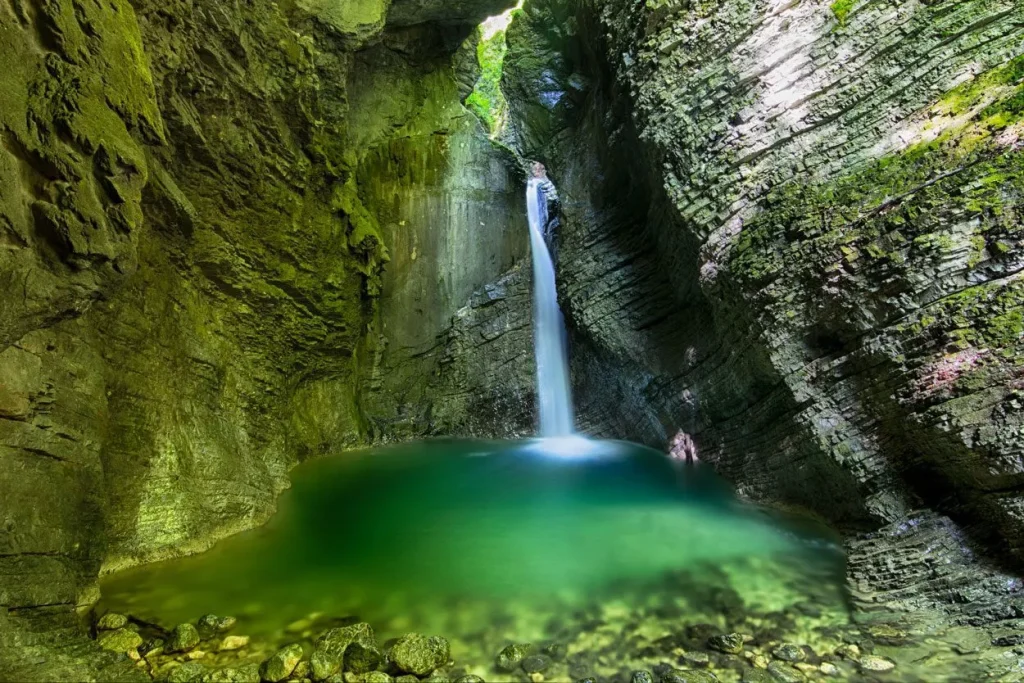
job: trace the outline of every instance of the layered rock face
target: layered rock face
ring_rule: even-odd
[[[900,562],[961,566],[958,577],[909,579],[940,602],[973,600],[986,592],[958,589],[971,582],[969,541],[1019,566],[1024,529],[1020,516],[1021,476],[1021,268],[1024,9],[1014,2],[806,3],[748,2],[569,3],[534,0],[510,30],[505,85],[514,124],[510,140],[527,155],[547,160],[567,201],[560,276],[571,323],[584,423],[594,431],[666,446],[695,441],[699,454],[753,499],[808,509],[850,531],[882,528],[889,548],[906,543]],[[876,552],[860,544],[853,558],[865,602],[880,584],[892,591],[892,579]],[[917,510],[935,509],[965,528],[938,544],[922,540],[954,529]]]
[[[512,238],[516,224],[487,208],[521,201],[501,155],[460,102],[474,82],[473,26],[508,3],[464,2],[251,3],[240,6],[190,1],[16,1],[0,4],[0,86],[0,274],[5,294],[0,320],[0,606],[6,609],[0,653],[5,676],[65,678],[83,675],[73,621],[63,621],[71,608],[94,600],[97,572],[202,549],[218,538],[266,519],[292,465],[305,457],[366,442],[372,431],[359,404],[359,381],[378,367],[384,333],[394,346],[410,349],[423,341],[420,325],[401,327],[390,303],[380,303],[383,281],[396,307],[410,307],[422,295],[423,327],[441,331],[474,290],[509,268],[525,243]],[[463,269],[435,295],[436,268]],[[456,251],[480,230],[470,259]],[[51,669],[33,668],[32,654],[44,652]],[[34,634],[40,614],[55,617]]]

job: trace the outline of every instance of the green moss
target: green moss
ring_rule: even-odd
[[[840,26],[844,26],[847,18],[854,6],[856,0],[835,0],[830,7]]]
[[[498,31],[490,38],[479,43],[477,49],[477,58],[482,72],[472,92],[465,100],[465,104],[484,124],[490,133],[495,134],[500,130],[506,117],[507,104],[501,89],[502,72],[507,51],[506,31]]]

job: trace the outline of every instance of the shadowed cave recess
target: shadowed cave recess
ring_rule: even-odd
[[[526,0],[251,0],[0,0],[0,681],[513,681],[1024,681],[1024,5],[1011,0]],[[538,429],[527,181],[539,160],[559,194],[553,249],[578,431],[606,445],[594,464],[555,465],[528,440]]]

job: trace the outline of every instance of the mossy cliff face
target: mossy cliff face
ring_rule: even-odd
[[[808,508],[848,530],[887,528],[888,544],[911,548],[899,562],[920,561],[926,535],[948,534],[949,585],[971,583],[962,544],[969,541],[1019,565],[1022,558],[1021,470],[1020,302],[1022,165],[1021,72],[1024,8],[1013,2],[789,3],[750,2],[568,3],[533,0],[510,30],[504,82],[513,120],[510,141],[528,155],[547,160],[567,200],[560,277],[571,326],[583,420],[591,429],[669,447],[694,439],[699,454],[755,499]],[[869,601],[880,583],[892,589],[892,572],[855,553],[860,596]],[[925,507],[950,516],[967,532],[966,539],[942,523],[914,524]]]
[[[509,187],[502,160],[461,102],[476,76],[464,73],[475,25],[495,3],[343,3],[326,10],[311,3],[248,3],[244,7],[197,1],[64,0],[42,3],[18,0],[0,5],[0,86],[0,277],[8,294],[0,313],[0,558],[0,604],[5,610],[0,670],[11,678],[77,678],[104,665],[97,660],[84,669],[74,632],[52,630],[73,606],[91,603],[98,572],[205,548],[218,538],[266,519],[292,465],[303,458],[367,441],[372,433],[360,405],[360,378],[371,375],[382,355],[382,335],[403,348],[422,342],[419,327],[387,331],[396,309],[381,297],[382,284],[405,276],[433,282],[434,271],[417,272],[406,247],[431,238],[444,247],[418,246],[428,264],[438,249],[443,264],[466,264],[449,290],[423,304],[423,318],[440,329],[471,292],[509,267],[520,243],[500,237],[507,226],[492,216],[487,238],[460,255],[461,237]],[[447,222],[406,221],[451,205]],[[50,669],[33,668],[33,652],[50,662]],[[460,176],[456,170],[470,156],[477,165]],[[37,616],[54,618],[36,634]]]

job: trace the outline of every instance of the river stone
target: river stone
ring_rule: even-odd
[[[199,683],[208,673],[207,669],[199,662],[187,662],[170,670],[164,679],[167,683]]]
[[[567,654],[567,647],[565,643],[555,641],[544,645],[541,649],[541,653],[547,655],[554,661],[560,661],[564,660]]]
[[[165,646],[165,650],[170,653],[186,652],[195,648],[200,642],[201,638],[196,627],[189,623],[184,623],[178,625],[173,629]]]
[[[788,662],[799,662],[804,660],[806,656],[803,650],[796,644],[785,643],[778,646],[772,650],[772,656],[780,660]]]
[[[651,672],[644,670],[633,671],[631,678],[631,683],[654,683],[654,678]]]
[[[326,680],[341,670],[345,653],[347,649],[353,642],[369,648],[376,648],[376,640],[372,627],[365,623],[358,623],[348,626],[331,629],[325,632],[316,640],[310,660],[311,669],[314,680]]]
[[[128,617],[122,614],[111,612],[105,614],[97,621],[97,630],[115,630],[123,628],[128,624]]]
[[[371,645],[365,645],[358,642],[354,642],[347,647],[343,658],[345,671],[350,671],[357,674],[371,672],[378,668],[383,661],[383,657],[380,651],[375,647]]]
[[[781,683],[801,683],[807,679],[802,672],[783,662],[779,661],[773,661],[768,666],[768,672],[775,680]]]
[[[289,677],[301,660],[303,653],[302,646],[293,643],[281,649],[265,661],[260,666],[259,672],[262,679],[271,683],[277,683]]]
[[[472,674],[468,674],[456,679],[455,683],[485,683],[485,680],[479,676]]]
[[[528,644],[513,644],[506,647],[498,654],[496,661],[497,668],[502,671],[510,672],[516,669],[523,660],[530,652],[532,645]]]
[[[447,663],[450,655],[450,646],[447,640],[437,636],[427,637],[420,634],[412,633],[403,636],[396,641],[390,650],[390,657],[399,670],[419,676],[424,676],[430,673],[435,669]]]
[[[708,654],[704,652],[687,652],[682,655],[682,659],[688,667],[695,668],[707,668],[710,664],[710,658]]]
[[[405,674],[394,678],[395,683],[419,683],[419,678],[413,675]]]
[[[719,679],[713,674],[707,671],[693,670],[671,669],[662,675],[660,679],[661,683],[716,683]]]
[[[220,617],[210,614],[206,614],[197,621],[197,631],[203,639],[213,638],[219,634],[227,632],[235,625],[236,621],[235,617]]]
[[[250,640],[250,636],[240,635],[231,635],[225,637],[218,646],[218,651],[232,651],[240,649],[248,645]]]
[[[165,640],[160,638],[152,638],[145,641],[138,649],[139,654],[146,657],[156,656],[162,654],[165,650]]]
[[[741,652],[743,648],[743,637],[737,633],[729,633],[731,634],[716,635],[709,638],[707,642],[708,647],[713,650],[728,654],[737,654]]]
[[[540,673],[545,671],[551,666],[552,662],[550,657],[543,655],[532,655],[523,659],[521,663],[521,668],[527,673]]]
[[[216,670],[205,674],[201,679],[202,683],[260,683],[259,665],[254,663],[233,667],[229,667]]]
[[[895,663],[888,659],[871,655],[860,658],[859,665],[862,671],[873,672],[885,672],[890,671],[895,668]]]
[[[115,652],[127,653],[134,650],[143,644],[143,638],[137,633],[128,629],[120,628],[116,630],[103,632],[98,639],[99,646],[104,649]]]
[[[743,674],[741,679],[742,683],[776,683],[775,679],[772,676],[767,670],[754,667],[744,669]]]

